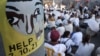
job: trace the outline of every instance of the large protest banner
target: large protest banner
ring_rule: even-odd
[[[44,24],[43,17],[44,19],[43,15],[44,17],[43,12],[43,7],[42,0],[0,0],[0,32],[2,39],[3,43],[6,56],[26,56],[32,53],[36,50],[43,44],[44,38],[43,39],[44,35],[44,30],[43,32],[44,27],[43,26]]]

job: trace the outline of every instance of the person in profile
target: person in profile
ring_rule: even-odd
[[[43,9],[41,9],[43,5],[42,4],[42,0],[7,0],[6,9],[6,13],[8,22],[11,26],[13,28],[17,31],[26,35],[31,34],[36,34],[36,37],[39,37],[43,31],[44,27],[43,26],[44,22],[43,24],[44,20],[43,22]]]

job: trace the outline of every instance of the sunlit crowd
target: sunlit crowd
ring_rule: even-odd
[[[57,56],[57,53],[61,53],[61,56],[91,56],[93,51],[94,51],[95,47],[95,44],[90,42],[91,40],[91,38],[95,37],[99,34],[97,33],[100,32],[100,7],[96,5],[94,8],[95,9],[89,10],[88,6],[82,6],[80,5],[78,9],[73,8],[67,9],[56,9],[52,8],[44,9],[44,16],[45,32],[45,41],[44,46],[49,48],[53,49],[55,53],[52,55]],[[98,47],[96,53],[95,51],[96,55],[100,54],[100,47]],[[47,53],[46,51],[46,55],[48,55]]]

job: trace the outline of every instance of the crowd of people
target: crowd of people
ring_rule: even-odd
[[[67,9],[61,9],[63,10],[50,8],[48,9],[44,9],[45,19],[44,17],[45,21],[44,19],[45,28],[45,32],[47,29],[48,31],[45,36],[45,41],[44,46],[54,49],[55,52],[59,52],[62,53],[62,56],[91,56],[93,51],[95,47],[95,44],[91,43],[90,42],[91,38],[95,37],[100,30],[100,8],[99,6],[95,6],[93,10],[88,10],[90,9],[86,6],[81,7],[80,5],[79,9],[73,9],[75,8]],[[100,51],[100,48],[99,49]]]

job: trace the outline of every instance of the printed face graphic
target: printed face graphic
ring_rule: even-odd
[[[26,0],[24,1],[25,0],[20,1],[22,0],[18,1],[12,0],[8,0],[6,7],[6,11],[7,19],[9,23],[15,30],[24,34],[37,34],[35,35],[39,36],[43,29],[43,10],[42,5],[43,7],[42,2],[41,0],[33,0],[29,1],[31,0],[27,1]]]

